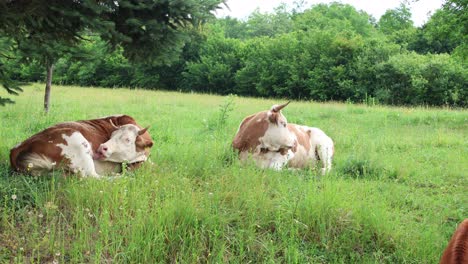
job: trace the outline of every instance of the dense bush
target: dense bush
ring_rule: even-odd
[[[468,71],[446,54],[438,55],[421,55],[414,53],[400,54],[393,56],[387,61],[382,63],[378,66],[377,75],[378,84],[377,85],[376,97],[385,103],[396,104],[421,105],[419,104],[468,106],[467,90],[468,84]]]

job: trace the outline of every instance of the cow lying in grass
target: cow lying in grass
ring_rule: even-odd
[[[264,168],[272,168],[278,170],[282,169],[286,165],[291,168],[298,168],[315,167],[318,161],[321,161],[321,170],[323,175],[330,170],[332,165],[332,159],[334,152],[334,145],[332,140],[321,130],[317,128],[304,126],[295,124],[288,124],[286,117],[280,112],[288,103],[281,105],[273,105],[270,110],[257,113],[246,117],[241,123],[238,131],[232,143],[233,148],[239,152],[239,158],[243,161],[247,160],[251,155],[257,166]]]
[[[123,115],[117,115],[98,119],[59,123],[36,134],[14,147],[10,152],[10,160],[11,166],[15,171],[37,175],[56,169],[60,169],[85,176],[98,177],[102,174],[106,174],[120,171],[124,162],[136,167],[142,162],[146,161],[153,142],[146,128],[142,129],[131,116]]]

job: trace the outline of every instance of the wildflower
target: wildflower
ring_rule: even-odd
[[[101,190],[98,192],[101,194],[103,194],[103,191]]]
[[[50,201],[46,203],[45,206],[46,209],[57,209],[57,205],[55,205],[52,201],[51,203]]]
[[[11,196],[12,200],[16,200],[17,198],[18,197],[14,194]]]
[[[51,165],[54,166],[56,165],[56,162],[52,162]]]
[[[211,192],[207,193],[211,196],[214,194]]]
[[[19,248],[20,251],[24,251],[24,248],[22,247]]]
[[[42,218],[43,216],[42,212],[41,214],[38,215],[39,218]]]
[[[56,252],[55,254],[57,257],[61,255],[61,253],[60,252]]]

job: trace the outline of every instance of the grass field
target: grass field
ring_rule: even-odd
[[[289,122],[319,127],[334,139],[336,151],[332,173],[323,177],[312,171],[280,171],[261,170],[251,166],[240,166],[229,145],[243,117],[284,101],[136,90],[68,87],[53,86],[51,113],[45,116],[42,111],[43,84],[28,86],[16,100],[16,104],[0,108],[0,262],[35,263],[53,262],[82,263],[219,263],[223,262],[238,263],[437,263],[457,223],[468,216],[468,112],[443,109],[399,108],[331,103],[293,102],[283,111]],[[35,178],[10,174],[8,158],[10,148],[35,133],[57,122],[95,118],[118,113],[130,114],[143,126],[151,125],[150,132],[155,142],[151,155],[154,166],[147,163],[139,170],[127,172],[122,178],[98,180],[60,177],[60,171],[49,177]]]

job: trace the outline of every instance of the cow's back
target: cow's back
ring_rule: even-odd
[[[291,149],[294,154],[293,158],[288,162],[288,166],[295,168],[302,168],[310,166],[314,166],[315,162],[315,156],[312,149],[310,135],[304,127],[300,125],[289,123],[288,126],[289,131],[295,135],[296,139],[295,146]]]
[[[334,144],[331,138],[326,135],[321,129],[317,128],[289,123],[288,128],[296,137],[296,144],[292,150],[294,153],[294,157],[290,160],[288,164],[290,167],[297,168],[312,167],[316,166],[317,162],[320,161],[322,165],[322,173],[328,172],[331,168],[332,158],[334,154]]]

